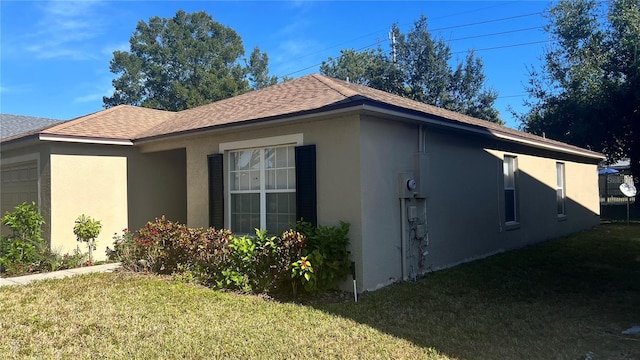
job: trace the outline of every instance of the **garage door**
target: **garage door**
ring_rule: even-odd
[[[15,206],[23,202],[31,203],[33,200],[38,205],[38,174],[36,161],[26,162],[2,166],[0,176],[1,182],[0,190],[1,206],[0,208],[2,216],[8,211],[12,211]]]

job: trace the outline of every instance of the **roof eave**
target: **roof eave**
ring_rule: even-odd
[[[229,123],[214,125],[206,127],[164,134],[143,137],[134,139],[132,143],[139,145],[171,139],[173,140],[196,135],[204,135],[232,128],[241,129],[262,124],[279,124],[279,123],[312,119],[318,117],[324,117],[334,115],[342,115],[351,112],[363,110],[363,104],[359,103],[339,103],[333,105],[306,111],[281,115],[241,121]]]
[[[94,144],[107,145],[111,145],[132,146],[133,142],[128,139],[109,138],[93,137],[89,137],[75,136],[56,134],[46,134],[40,133],[38,139],[38,140],[43,141],[53,141],[60,142],[79,143]]]
[[[399,107],[395,109],[389,106],[381,106],[377,104],[365,104],[363,109],[392,116],[402,117],[435,126],[465,131],[500,139],[506,141],[517,143],[542,149],[551,151],[560,152],[596,160],[601,160],[607,158],[602,154],[584,149],[579,150],[572,148],[559,146],[541,141],[516,136],[505,132],[463,123],[434,115],[429,115]]]

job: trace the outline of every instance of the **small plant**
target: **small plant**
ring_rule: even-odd
[[[321,226],[315,227],[306,222],[300,222],[296,223],[295,229],[307,237],[307,243],[303,253],[311,262],[314,266],[314,281],[305,284],[305,289],[309,292],[321,292],[335,286],[339,280],[344,280],[350,273],[351,262],[348,250],[349,240],[348,235],[350,224],[341,221],[339,226]]]
[[[42,226],[44,223],[44,219],[38,210],[37,206],[34,201],[30,204],[24,202],[15,207],[14,211],[6,213],[1,220],[2,225],[6,226],[13,231],[11,235],[0,238],[0,270],[16,274],[21,272],[30,271],[39,265],[39,262],[44,258],[46,247],[42,235]]]
[[[312,292],[315,288],[315,280],[314,271],[311,262],[305,257],[301,257],[298,261],[294,262],[291,266],[291,279],[300,279],[306,291]],[[294,280],[293,285],[293,291],[294,297],[296,294],[296,283]]]
[[[93,265],[93,258],[92,253],[96,248],[96,239],[100,233],[102,226],[100,221],[94,219],[89,216],[82,214],[75,221],[75,225],[73,231],[76,236],[78,242],[85,242],[87,243],[89,259],[86,265]]]

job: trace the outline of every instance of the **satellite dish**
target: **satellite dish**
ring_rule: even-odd
[[[619,188],[624,195],[628,197],[632,197],[636,195],[637,191],[634,185],[626,183],[622,183],[619,187]]]

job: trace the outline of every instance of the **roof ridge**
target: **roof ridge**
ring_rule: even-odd
[[[309,76],[319,81],[334,91],[338,93],[346,98],[348,98],[362,94],[343,85],[336,81],[337,79],[332,78],[316,73],[314,73]]]

